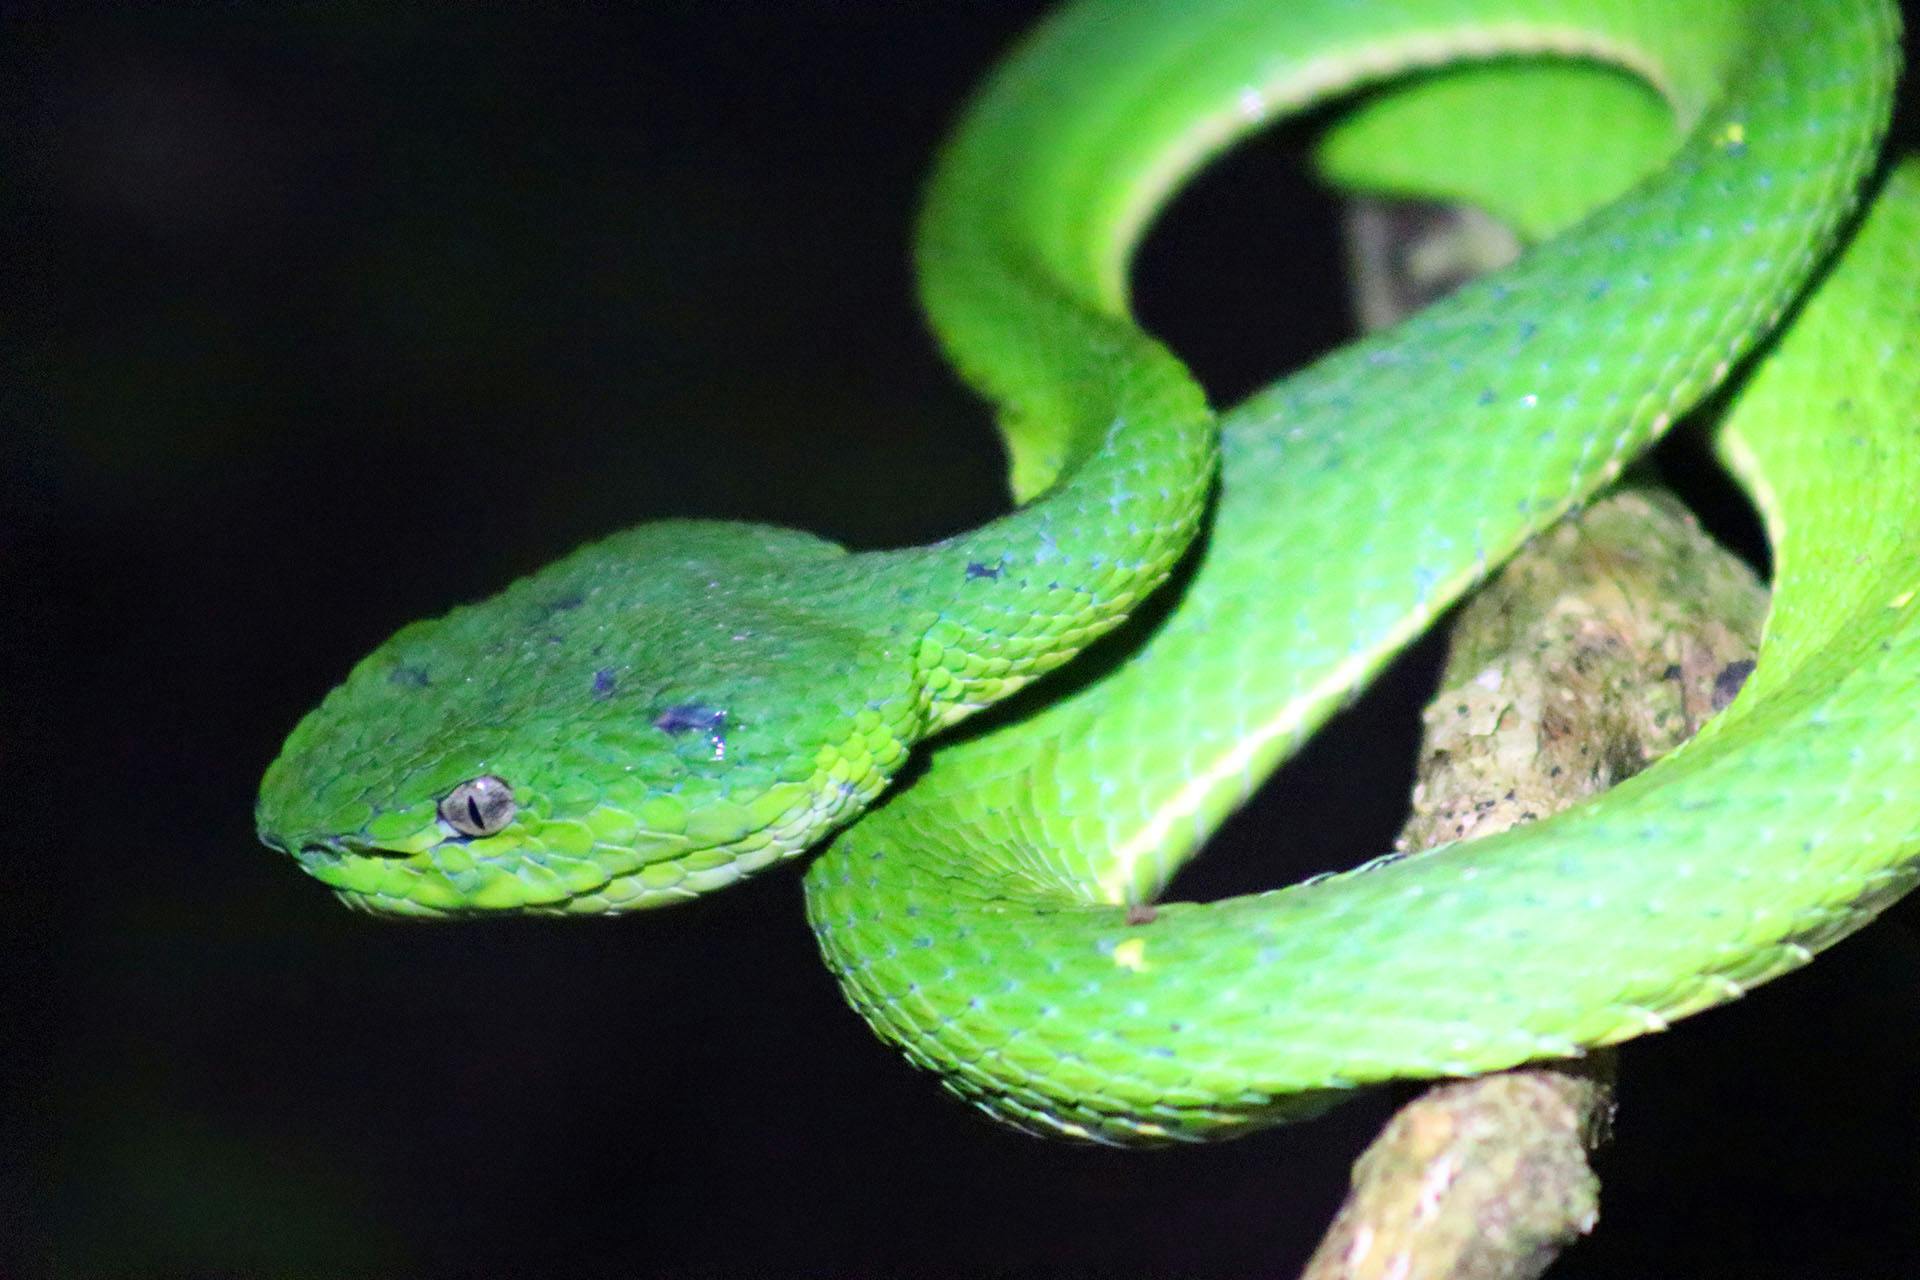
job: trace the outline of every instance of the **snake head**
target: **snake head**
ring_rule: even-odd
[[[915,692],[908,644],[847,623],[848,610],[834,597],[857,559],[809,535],[745,525],[670,522],[644,526],[585,548],[490,599],[402,629],[361,662],[295,729],[263,779],[256,814],[260,838],[328,885],[349,905],[384,914],[440,916],[496,912],[609,913],[685,901],[803,851],[864,808],[883,788],[925,725],[924,699]]]

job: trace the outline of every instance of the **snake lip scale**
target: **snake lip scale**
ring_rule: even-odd
[[[259,835],[357,909],[435,919],[514,912],[600,916],[680,903],[807,852],[806,915],[849,1000],[879,1034],[984,1112],[1033,1133],[1126,1145],[1225,1137],[1309,1113],[1379,1080],[1479,1073],[1654,1032],[1807,961],[1912,886],[1920,843],[1919,624],[1920,164],[1879,158],[1901,56],[1892,0],[1406,0],[1396,4],[1082,1],[1053,16],[1008,56],[974,98],[935,165],[915,238],[922,304],[953,365],[996,409],[1016,505],[1007,515],[926,546],[854,553],[801,531],[716,521],[658,521],[611,535],[479,602],[400,629],[298,724],[261,782]],[[1532,535],[1590,497],[1691,408],[1722,385],[1713,445],[1759,506],[1776,564],[1772,610],[1757,666],[1727,709],[1688,745],[1588,805],[1520,830],[1211,904],[1160,901],[1167,882],[1260,780],[1400,648]],[[1479,204],[1529,242],[1519,262],[1217,414],[1177,357],[1132,320],[1125,269],[1142,230],[1188,174],[1255,127],[1364,89],[1319,152],[1336,183]],[[1074,660],[1150,600],[1166,608],[1128,650]],[[1014,713],[941,732],[1033,685]],[[1184,562],[1177,600],[1156,596]]]

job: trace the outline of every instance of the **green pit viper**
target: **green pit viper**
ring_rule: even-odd
[[[1920,834],[1920,164],[1875,173],[1899,67],[1898,16],[1889,0],[1211,0],[1153,5],[1093,2],[1059,13],[1012,53],[979,94],[935,167],[916,241],[923,305],[957,368],[998,408],[1018,507],[983,526],[922,547],[854,553],[798,531],[723,522],[651,522],[584,548],[485,601],[400,629],[297,726],[262,781],[259,834],[355,907],[409,916],[622,912],[686,901],[824,844],[804,875],[808,917],[849,999],[880,1034],[987,1112],[1030,1131],[1121,1144],[1218,1137],[1304,1114],[1373,1081],[1479,1073],[1620,1041],[1742,994],[1860,926],[1912,884]],[[1582,809],[1508,833],[1223,902],[1155,901],[1217,824],[1373,671],[1543,525],[1587,499],[1686,410],[1733,377],[1716,447],[1757,502],[1773,547],[1776,593],[1757,670],[1732,705],[1688,745]],[[1483,204],[1538,242],[1514,265],[1258,394],[1218,422],[1183,365],[1130,318],[1125,266],[1146,224],[1187,174],[1258,125],[1367,90],[1324,154],[1336,177]],[[1102,654],[1098,679],[1044,680],[1015,706],[917,751],[917,744],[1067,663],[1165,586],[1179,594],[1133,648]],[[1515,105],[1523,82],[1547,83],[1547,102]],[[1535,55],[1575,59],[1563,83]],[[881,801],[911,757],[925,768]],[[1657,99],[1594,64],[1639,76]]]

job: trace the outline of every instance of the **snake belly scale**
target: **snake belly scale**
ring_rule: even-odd
[[[1888,0],[1400,0],[1206,1],[1182,6],[1083,2],[1047,21],[989,79],[941,157],[919,228],[917,263],[926,310],[959,370],[997,406],[1019,507],[1008,516],[926,547],[854,554],[796,531],[709,522],[655,522],[586,547],[491,599],[397,632],[297,727],[261,785],[260,835],[355,906],[398,915],[606,914],[682,901],[824,844],[805,874],[807,915],[849,999],[881,1035],[988,1113],[1033,1132],[1127,1144],[1225,1136],[1306,1113],[1373,1081],[1493,1070],[1653,1031],[1803,962],[1910,886],[1920,843],[1920,737],[1909,726],[1920,679],[1920,430],[1920,165],[1874,174],[1898,67],[1898,18]],[[1687,409],[1735,377],[1715,441],[1760,507],[1773,546],[1777,591],[1757,670],[1733,705],[1686,747],[1589,805],[1524,830],[1207,905],[1156,900],[1212,828],[1366,677],[1530,535],[1595,492]],[[1135,241],[1184,176],[1257,125],[1408,74],[1542,55],[1598,61],[1642,77],[1667,102],[1679,130],[1663,164],[1619,200],[1568,173],[1488,177],[1483,200],[1525,227],[1540,208],[1587,210],[1508,269],[1273,386],[1217,420],[1180,362],[1131,321],[1124,270]],[[1144,638],[1081,681],[1045,680],[1159,589],[1187,555],[1179,598]],[[912,786],[888,788],[918,742],[1038,680],[1010,713],[929,744]]]

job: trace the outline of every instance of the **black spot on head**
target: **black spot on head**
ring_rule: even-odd
[[[991,566],[978,562],[969,562],[965,568],[965,575],[968,580],[989,579],[999,579],[1003,567],[998,563]]]
[[[598,700],[604,700],[611,697],[616,690],[617,684],[614,670],[610,668],[601,668],[594,673],[592,684],[592,696]]]
[[[724,710],[700,704],[680,704],[666,708],[651,721],[655,727],[671,735],[678,736],[695,730],[711,734],[718,732],[725,724],[727,714]]]

